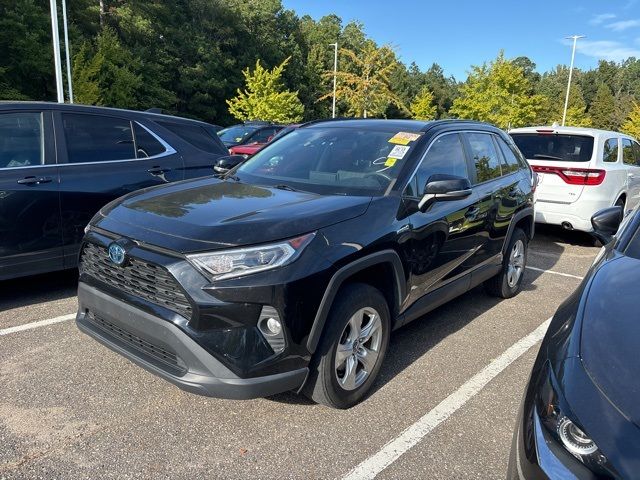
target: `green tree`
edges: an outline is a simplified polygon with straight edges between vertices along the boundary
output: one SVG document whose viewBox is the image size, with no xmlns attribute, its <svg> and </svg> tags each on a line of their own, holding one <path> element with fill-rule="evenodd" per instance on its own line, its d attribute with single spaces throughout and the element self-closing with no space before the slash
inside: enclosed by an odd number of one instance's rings
<svg viewBox="0 0 640 480">
<path fill-rule="evenodd" d="M 497 58 L 488 65 L 473 66 L 472 71 L 467 80 L 460 88 L 460 96 L 454 100 L 450 113 L 457 117 L 485 121 L 496 125 L 502 128 L 508 128 L 528 125 L 534 122 L 541 108 L 541 99 L 538 95 L 532 94 L 532 84 L 525 78 L 522 68 L 515 65 L 510 61 L 504 58 L 504 53 L 500 52 Z"/>
<path fill-rule="evenodd" d="M 281 77 L 289 59 L 287 58 L 282 63 L 271 70 L 265 69 L 258 60 L 253 71 L 248 68 L 243 70 L 246 86 L 245 90 L 237 89 L 237 96 L 227 101 L 230 113 L 240 121 L 257 119 L 283 123 L 295 123 L 302 119 L 304 108 L 298 97 L 298 92 L 292 92 L 283 88 Z"/>
<path fill-rule="evenodd" d="M 422 91 L 417 95 L 412 103 L 411 102 L 410 108 L 413 118 L 417 120 L 432 120 L 436 117 L 437 109 L 433 103 L 434 97 L 430 90 L 426 87 L 423 87 Z"/>
<path fill-rule="evenodd" d="M 616 107 L 615 100 L 610 88 L 604 83 L 599 86 L 592 104 L 589 109 L 589 115 L 591 119 L 593 127 L 608 130 L 616 130 L 619 126 L 615 120 Z"/>
<path fill-rule="evenodd" d="M 621 131 L 636 138 L 636 139 L 640 139 L 640 104 L 634 101 L 633 107 L 627 119 L 621 127 Z"/>
<path fill-rule="evenodd" d="M 401 100 L 390 88 L 390 76 L 397 64 L 395 54 L 389 46 L 378 47 L 370 39 L 358 53 L 346 48 L 340 48 L 341 55 L 348 60 L 351 67 L 350 70 L 340 69 L 337 73 L 337 85 L 336 96 L 346 103 L 350 115 L 363 118 L 381 116 L 391 104 L 404 111 L 408 110 Z M 333 78 L 333 71 L 328 71 L 323 75 L 327 78 Z M 333 92 L 320 96 L 319 100 L 330 98 Z"/>
</svg>

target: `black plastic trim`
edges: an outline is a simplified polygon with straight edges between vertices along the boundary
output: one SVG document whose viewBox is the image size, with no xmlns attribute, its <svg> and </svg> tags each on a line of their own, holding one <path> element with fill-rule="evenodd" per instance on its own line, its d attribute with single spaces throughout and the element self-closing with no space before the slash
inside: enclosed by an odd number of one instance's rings
<svg viewBox="0 0 640 480">
<path fill-rule="evenodd" d="M 396 292 L 397 307 L 399 308 L 406 295 L 406 284 L 404 274 L 404 270 L 401 259 L 396 251 L 390 249 L 377 252 L 358 259 L 340 268 L 332 277 L 326 289 L 315 317 L 307 342 L 307 348 L 312 354 L 317 347 L 329 312 L 337 293 L 344 281 L 356 273 L 372 266 L 387 263 L 392 266 L 394 273 L 394 278 L 396 285 Z"/>
</svg>

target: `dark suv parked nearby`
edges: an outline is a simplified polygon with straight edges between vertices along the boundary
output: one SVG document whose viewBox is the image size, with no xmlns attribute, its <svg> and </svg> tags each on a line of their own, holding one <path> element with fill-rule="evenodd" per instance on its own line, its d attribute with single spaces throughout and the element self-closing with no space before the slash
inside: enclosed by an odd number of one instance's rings
<svg viewBox="0 0 640 480">
<path fill-rule="evenodd" d="M 216 135 L 214 126 L 201 122 L 158 114 L 76 105 L 22 102 L 0 102 L 0 280 L 21 276 L 75 267 L 84 227 L 95 213 L 108 202 L 120 196 L 138 189 L 184 179 L 212 175 L 215 161 L 228 153 Z"/>
<path fill-rule="evenodd" d="M 457 121 L 340 120 L 306 124 L 270 145 L 222 179 L 208 178 L 137 192 L 107 206 L 91 221 L 81 252 L 77 323 L 80 329 L 145 368 L 191 392 L 230 398 L 251 398 L 291 390 L 301 391 L 325 405 L 346 408 L 361 400 L 375 380 L 388 347 L 390 332 L 485 281 L 490 293 L 506 298 L 520 292 L 529 240 L 533 234 L 532 172 L 510 138 L 502 131 L 485 124 Z"/>
</svg>

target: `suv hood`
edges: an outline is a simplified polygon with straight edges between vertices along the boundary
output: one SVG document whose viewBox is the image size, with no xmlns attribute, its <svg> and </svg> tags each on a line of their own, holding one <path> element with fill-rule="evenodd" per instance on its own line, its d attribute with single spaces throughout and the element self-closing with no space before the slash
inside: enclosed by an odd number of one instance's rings
<svg viewBox="0 0 640 480">
<path fill-rule="evenodd" d="M 120 235 L 182 253 L 263 243 L 292 237 L 360 216 L 366 212 L 372 198 L 340 195 L 325 195 L 246 184 L 231 180 L 223 181 L 209 177 L 140 191 L 125 197 L 107 206 L 101 211 L 102 217 L 95 222 L 95 226 Z"/>
<path fill-rule="evenodd" d="M 640 427 L 640 383 L 637 378 L 640 367 L 640 319 L 637 313 L 636 289 L 640 281 L 640 260 L 623 256 L 603 264 L 593 279 L 585 305 L 581 336 L 581 355 L 583 364 L 592 380 L 612 403 L 629 419 Z"/>
</svg>

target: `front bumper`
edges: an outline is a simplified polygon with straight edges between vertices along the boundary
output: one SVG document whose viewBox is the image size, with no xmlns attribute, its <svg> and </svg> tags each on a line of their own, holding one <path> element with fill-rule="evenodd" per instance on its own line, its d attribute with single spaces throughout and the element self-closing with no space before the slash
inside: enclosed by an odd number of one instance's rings
<svg viewBox="0 0 640 480">
<path fill-rule="evenodd" d="M 79 307 L 76 322 L 80 330 L 138 365 L 189 392 L 214 397 L 234 399 L 246 399 L 262 397 L 300 388 L 306 379 L 308 367 L 280 373 L 250 378 L 240 378 L 175 325 L 104 293 L 93 286 L 80 282 L 78 292 Z"/>
</svg>

